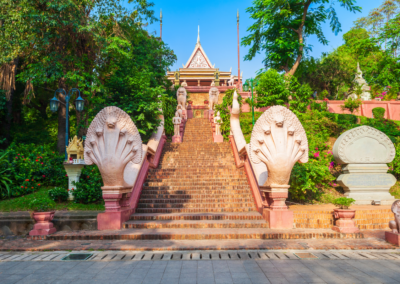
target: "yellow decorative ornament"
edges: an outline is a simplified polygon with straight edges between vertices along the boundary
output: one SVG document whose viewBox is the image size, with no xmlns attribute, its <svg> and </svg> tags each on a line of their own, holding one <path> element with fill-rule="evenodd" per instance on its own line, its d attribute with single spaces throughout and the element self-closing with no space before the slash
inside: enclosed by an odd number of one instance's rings
<svg viewBox="0 0 400 284">
<path fill-rule="evenodd" d="M 84 159 L 84 150 L 83 143 L 82 139 L 78 139 L 77 135 L 76 137 L 75 135 L 74 138 L 69 141 L 69 145 L 66 148 L 66 149 L 68 156 L 68 160 L 70 159 L 72 155 L 77 157 L 75 158 L 77 159 Z"/>
</svg>

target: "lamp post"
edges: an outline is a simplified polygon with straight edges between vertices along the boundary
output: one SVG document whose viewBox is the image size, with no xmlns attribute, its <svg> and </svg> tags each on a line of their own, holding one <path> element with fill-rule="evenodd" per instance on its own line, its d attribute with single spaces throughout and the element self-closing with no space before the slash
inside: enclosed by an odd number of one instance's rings
<svg viewBox="0 0 400 284">
<path fill-rule="evenodd" d="M 66 106 L 66 142 L 65 146 L 69 145 L 68 144 L 68 135 L 69 113 L 69 102 L 74 92 L 78 92 L 78 97 L 75 101 L 75 106 L 77 111 L 81 112 L 84 108 L 84 101 L 81 97 L 80 92 L 77 88 L 72 88 L 67 95 L 64 89 L 57 89 L 54 94 L 54 96 L 50 101 L 50 110 L 55 113 L 58 109 L 60 103 Z M 57 98 L 57 93 L 63 93 L 65 97 L 66 102 L 65 104 L 59 100 Z M 65 159 L 67 160 L 68 156 L 65 148 Z"/>
<path fill-rule="evenodd" d="M 257 79 L 249 78 L 251 79 L 247 79 L 243 86 L 243 90 L 246 92 L 250 91 L 249 90 L 249 86 L 251 89 L 251 94 L 252 112 L 252 121 L 253 127 L 255 123 L 254 112 L 254 107 L 253 92 L 253 88 L 257 86 L 258 85 L 258 81 Z"/>
</svg>

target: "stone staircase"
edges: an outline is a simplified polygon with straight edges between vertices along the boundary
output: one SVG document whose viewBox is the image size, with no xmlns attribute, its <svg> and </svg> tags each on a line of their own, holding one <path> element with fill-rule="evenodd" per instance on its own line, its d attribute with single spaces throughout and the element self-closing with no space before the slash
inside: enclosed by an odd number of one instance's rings
<svg viewBox="0 0 400 284">
<path fill-rule="evenodd" d="M 124 228 L 134 231 L 153 239 L 173 239 L 238 238 L 237 234 L 261 233 L 268 225 L 256 210 L 254 200 L 243 169 L 236 168 L 229 142 L 213 143 L 210 123 L 204 118 L 195 118 L 187 121 L 182 144 L 166 143 L 158 168 L 150 170 L 139 201 L 138 208 L 129 221 L 124 224 Z M 253 232 L 237 230 L 246 228 L 257 230 Z"/>
</svg>

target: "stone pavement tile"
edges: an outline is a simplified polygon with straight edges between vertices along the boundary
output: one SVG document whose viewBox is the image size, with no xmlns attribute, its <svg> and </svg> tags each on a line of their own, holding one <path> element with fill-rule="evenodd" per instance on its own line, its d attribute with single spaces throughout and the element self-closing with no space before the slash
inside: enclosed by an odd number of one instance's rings
<svg viewBox="0 0 400 284">
<path fill-rule="evenodd" d="M 217 272 L 218 273 L 214 273 L 214 278 L 217 279 L 232 279 L 231 273 Z"/>
<path fill-rule="evenodd" d="M 155 279 L 149 278 L 151 279 L 144 279 L 142 282 L 142 284 L 159 284 L 161 281 L 161 279 L 157 279 L 153 278 Z"/>
<path fill-rule="evenodd" d="M 268 278 L 284 278 L 284 274 L 283 274 L 279 272 L 264 272 L 264 273 L 267 277 Z"/>
<path fill-rule="evenodd" d="M 191 277 L 193 278 L 188 277 L 182 278 L 183 277 L 179 278 L 179 284 L 195 284 L 197 283 L 196 278 L 197 277 Z"/>
<path fill-rule="evenodd" d="M 272 278 L 268 277 L 269 282 L 272 284 L 286 284 L 291 283 L 289 282 L 284 278 Z"/>
<path fill-rule="evenodd" d="M 267 279 L 262 279 L 254 278 L 256 279 L 251 279 L 251 283 L 254 284 L 270 284 L 271 282 Z"/>
<path fill-rule="evenodd" d="M 215 279 L 215 283 L 218 284 L 233 284 L 233 280 L 231 279 L 227 279 L 222 278 L 218 279 Z"/>
<path fill-rule="evenodd" d="M 214 278 L 201 278 L 199 279 L 198 277 L 197 282 L 197 284 L 214 284 L 215 282 Z"/>
<path fill-rule="evenodd" d="M 68 284 L 72 282 L 72 280 L 66 279 L 57 279 L 53 281 L 52 284 Z M 74 283 L 76 283 L 75 281 Z"/>
<path fill-rule="evenodd" d="M 249 278 L 249 275 L 246 273 L 237 273 L 231 272 L 232 279 L 245 278 Z"/>
<path fill-rule="evenodd" d="M 252 284 L 252 281 L 248 278 L 233 278 L 233 283 L 236 284 Z"/>
<path fill-rule="evenodd" d="M 223 272 L 227 273 L 231 271 L 228 266 L 224 267 L 223 266 L 219 267 L 214 266 L 213 268 L 214 272 Z"/>
</svg>

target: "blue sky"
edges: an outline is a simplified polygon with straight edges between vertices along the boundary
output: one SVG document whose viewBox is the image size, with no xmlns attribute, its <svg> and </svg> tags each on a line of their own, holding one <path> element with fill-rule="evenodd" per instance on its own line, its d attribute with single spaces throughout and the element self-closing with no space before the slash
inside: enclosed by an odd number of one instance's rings
<svg viewBox="0 0 400 284">
<path fill-rule="evenodd" d="M 187 0 L 153 0 L 155 12 L 158 18 L 161 8 L 163 13 L 163 39 L 174 51 L 178 58 L 177 62 L 172 66 L 171 70 L 175 70 L 187 62 L 195 46 L 197 39 L 197 26 L 200 25 L 200 39 L 202 46 L 211 62 L 222 71 L 229 71 L 232 66 L 232 73 L 237 74 L 237 39 L 236 14 L 238 9 L 240 14 L 240 28 L 239 32 L 241 38 L 248 34 L 247 29 L 253 22 L 246 10 L 251 4 L 252 0 L 203 0 L 199 1 Z M 327 21 L 324 25 L 324 33 L 329 42 L 326 46 L 319 43 L 315 37 L 310 37 L 307 42 L 313 45 L 312 57 L 318 57 L 324 52 L 329 52 L 343 43 L 342 35 L 350 29 L 357 18 L 368 15 L 369 11 L 381 5 L 384 0 L 358 0 L 356 4 L 362 7 L 362 12 L 354 14 L 349 12 L 336 3 L 335 7 L 342 25 L 342 32 L 336 36 L 331 30 Z M 263 55 L 259 55 L 251 61 L 243 61 L 244 57 L 247 53 L 248 48 L 241 46 L 240 51 L 241 61 L 240 65 L 244 79 L 254 76 L 258 70 L 262 68 Z M 147 27 L 148 31 L 159 36 L 160 27 L 158 22 Z"/>
</svg>

